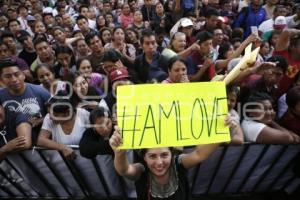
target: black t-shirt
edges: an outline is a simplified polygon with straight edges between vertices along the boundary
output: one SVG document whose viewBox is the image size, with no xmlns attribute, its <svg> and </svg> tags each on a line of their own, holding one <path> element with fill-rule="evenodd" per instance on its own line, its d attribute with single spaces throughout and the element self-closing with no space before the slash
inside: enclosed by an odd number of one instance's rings
<svg viewBox="0 0 300 200">
<path fill-rule="evenodd" d="M 109 144 L 109 140 L 105 140 L 103 137 L 96 133 L 94 129 L 92 128 L 88 128 L 90 129 L 85 130 L 81 139 L 79 145 L 80 154 L 84 157 L 89 158 L 91 159 L 96 157 L 98 155 L 113 154 L 113 150 L 111 148 Z"/>
<path fill-rule="evenodd" d="M 18 57 L 23 59 L 28 65 L 29 66 L 36 60 L 37 56 L 36 52 L 31 52 L 33 53 L 27 52 L 25 49 L 21 51 Z"/>
<path fill-rule="evenodd" d="M 191 196 L 188 179 L 187 178 L 187 171 L 181 163 L 180 164 L 178 160 L 179 156 L 173 156 L 175 167 L 178 177 L 178 188 L 175 193 L 167 198 L 162 199 L 169 200 L 190 200 Z M 150 191 L 150 181 L 149 170 L 146 168 L 144 172 L 142 173 L 140 177 L 135 183 L 138 200 L 161 200 L 162 198 L 155 198 L 151 196 Z"/>
</svg>

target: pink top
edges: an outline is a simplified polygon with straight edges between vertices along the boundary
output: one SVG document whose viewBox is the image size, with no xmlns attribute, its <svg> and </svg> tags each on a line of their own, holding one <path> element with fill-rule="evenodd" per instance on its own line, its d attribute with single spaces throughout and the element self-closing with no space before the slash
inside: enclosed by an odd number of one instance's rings
<svg viewBox="0 0 300 200">
<path fill-rule="evenodd" d="M 122 14 L 120 15 L 118 20 L 119 22 L 122 26 L 122 27 L 126 28 L 131 24 L 133 23 L 133 15 L 131 12 L 129 16 L 126 16 Z"/>
</svg>

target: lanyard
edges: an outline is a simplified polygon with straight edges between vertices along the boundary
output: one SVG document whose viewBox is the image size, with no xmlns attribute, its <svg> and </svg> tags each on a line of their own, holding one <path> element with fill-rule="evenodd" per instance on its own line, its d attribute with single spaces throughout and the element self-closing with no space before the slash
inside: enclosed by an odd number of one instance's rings
<svg viewBox="0 0 300 200">
<path fill-rule="evenodd" d="M 6 129 L 5 131 L 6 127 L 4 125 L 4 127 L 0 132 L 1 137 L 2 136 L 5 143 L 6 145 L 7 143 L 7 141 L 5 136 L 6 134 Z"/>
</svg>

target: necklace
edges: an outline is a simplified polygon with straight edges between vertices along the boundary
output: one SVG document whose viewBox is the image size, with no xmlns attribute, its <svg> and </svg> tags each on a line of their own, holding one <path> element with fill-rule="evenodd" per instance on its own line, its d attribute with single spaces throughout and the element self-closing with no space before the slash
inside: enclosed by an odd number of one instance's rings
<svg viewBox="0 0 300 200">
<path fill-rule="evenodd" d="M 169 181 L 167 184 L 163 185 L 158 184 L 152 176 L 150 173 L 150 189 L 149 193 L 152 197 L 157 198 L 167 198 L 171 196 L 177 191 L 178 187 L 178 178 L 177 171 L 175 165 L 174 165 L 170 167 L 170 176 Z M 148 199 L 150 197 L 149 195 Z"/>
</svg>

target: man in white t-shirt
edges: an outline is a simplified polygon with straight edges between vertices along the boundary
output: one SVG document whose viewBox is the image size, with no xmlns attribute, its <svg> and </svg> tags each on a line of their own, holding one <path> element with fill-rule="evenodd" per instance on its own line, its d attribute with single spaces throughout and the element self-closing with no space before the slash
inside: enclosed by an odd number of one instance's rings
<svg viewBox="0 0 300 200">
<path fill-rule="evenodd" d="M 262 34 L 266 32 L 270 31 L 274 29 L 273 26 L 275 22 L 275 19 L 279 16 L 284 16 L 286 20 L 287 27 L 291 28 L 296 27 L 299 23 L 300 16 L 297 15 L 299 14 L 291 15 L 293 16 L 288 16 L 286 17 L 287 12 L 286 8 L 282 5 L 277 5 L 274 10 L 273 14 L 273 18 L 271 18 L 267 20 L 260 24 L 260 25 L 258 28 L 258 29 Z"/>
</svg>

